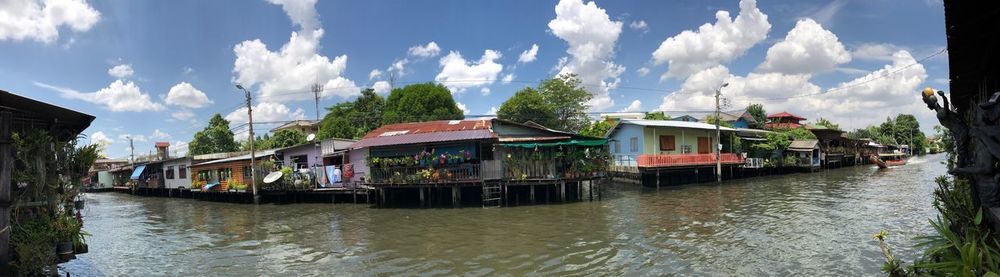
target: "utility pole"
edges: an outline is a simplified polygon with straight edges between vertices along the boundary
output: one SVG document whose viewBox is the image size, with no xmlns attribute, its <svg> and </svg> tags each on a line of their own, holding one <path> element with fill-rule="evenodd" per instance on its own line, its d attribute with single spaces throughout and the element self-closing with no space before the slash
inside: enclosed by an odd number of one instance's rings
<svg viewBox="0 0 1000 277">
<path fill-rule="evenodd" d="M 252 97 L 250 91 L 239 84 L 235 84 L 237 88 L 245 91 L 246 103 L 248 110 L 248 118 L 250 153 L 251 185 L 254 204 L 259 204 L 260 200 L 259 196 L 257 192 L 256 177 L 256 165 L 254 141 L 254 137 L 252 115 Z"/>
<path fill-rule="evenodd" d="M 320 119 L 319 115 L 320 115 L 319 105 L 319 101 L 320 97 L 319 93 L 323 91 L 323 85 L 321 85 L 317 83 L 312 86 L 312 92 L 313 90 L 315 96 L 316 110 L 316 117 L 317 123 Z"/>
<path fill-rule="evenodd" d="M 715 151 L 717 164 L 716 171 L 717 183 L 722 181 L 721 173 L 722 175 L 721 162 L 721 151 L 722 149 L 720 123 L 721 119 L 720 113 L 721 113 L 720 99 L 721 95 L 721 89 L 729 85 L 728 83 L 724 83 L 716 90 L 715 99 L 716 104 L 715 115 L 716 135 L 717 143 Z"/>
<path fill-rule="evenodd" d="M 130 165 L 134 165 L 135 161 L 134 152 L 134 148 L 133 139 L 130 135 L 126 137 L 129 139 L 130 151 Z"/>
</svg>

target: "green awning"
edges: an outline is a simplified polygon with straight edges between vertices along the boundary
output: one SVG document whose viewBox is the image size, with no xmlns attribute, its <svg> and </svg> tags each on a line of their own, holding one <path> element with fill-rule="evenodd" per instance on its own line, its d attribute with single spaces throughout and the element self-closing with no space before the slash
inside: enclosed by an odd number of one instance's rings
<svg viewBox="0 0 1000 277">
<path fill-rule="evenodd" d="M 508 147 L 534 148 L 539 147 L 544 147 L 569 146 L 602 146 L 607 144 L 607 140 L 603 139 L 590 140 L 580 139 L 573 139 L 575 140 L 570 140 L 554 142 L 532 143 L 509 143 L 501 144 L 501 146 Z"/>
</svg>

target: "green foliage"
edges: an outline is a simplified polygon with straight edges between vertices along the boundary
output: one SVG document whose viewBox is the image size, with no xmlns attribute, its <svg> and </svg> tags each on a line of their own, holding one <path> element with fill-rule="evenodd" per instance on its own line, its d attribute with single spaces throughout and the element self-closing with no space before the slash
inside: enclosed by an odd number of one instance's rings
<svg viewBox="0 0 1000 277">
<path fill-rule="evenodd" d="M 279 148 L 293 146 L 305 143 L 307 135 L 297 130 L 284 129 L 277 132 L 270 139 L 272 148 Z"/>
<path fill-rule="evenodd" d="M 555 113 L 552 106 L 547 103 L 541 94 L 536 90 L 530 87 L 526 87 L 518 91 L 501 105 L 497 112 L 497 118 L 507 120 L 519 123 L 523 123 L 530 120 L 541 125 L 549 127 L 554 127 L 557 125 Z"/>
<path fill-rule="evenodd" d="M 604 138 L 606 133 L 614 126 L 606 120 L 599 120 L 593 122 L 587 127 L 580 131 L 580 135 L 599 138 Z"/>
<path fill-rule="evenodd" d="M 197 155 L 215 153 L 231 152 L 239 150 L 240 146 L 234 139 L 234 134 L 230 131 L 229 122 L 222 117 L 218 112 L 210 120 L 208 126 L 201 131 L 195 133 L 193 140 L 189 143 L 189 151 L 190 155 Z"/>
<path fill-rule="evenodd" d="M 386 102 L 382 119 L 382 124 L 392 124 L 396 123 L 441 120 L 459 120 L 465 118 L 462 110 L 458 108 L 449 90 L 440 84 L 426 83 L 409 85 L 402 88 L 393 89 Z"/>
<path fill-rule="evenodd" d="M 776 150 L 786 150 L 793 140 L 800 139 L 816 139 L 815 134 L 801 127 L 800 128 L 775 130 L 775 131 L 766 135 L 766 140 L 762 142 L 752 144 L 749 149 L 753 152 L 763 152 L 770 153 Z"/>
<path fill-rule="evenodd" d="M 721 127 L 733 128 L 733 124 L 727 121 L 721 120 L 717 117 L 713 115 L 708 115 L 710 116 L 706 116 L 705 121 L 706 123 L 715 125 L 717 121 Z"/>
<path fill-rule="evenodd" d="M 385 108 L 386 102 L 384 98 L 376 93 L 373 89 L 368 88 L 362 91 L 362 95 L 355 100 L 350 102 L 343 102 L 327 108 L 328 112 L 321 121 L 319 132 L 317 135 L 317 139 L 338 138 L 356 139 L 363 136 L 367 133 L 381 126 L 382 122 L 383 112 Z"/>
<path fill-rule="evenodd" d="M 17 257 L 13 264 L 19 275 L 25 276 L 42 275 L 47 270 L 52 270 L 48 267 L 56 263 L 56 257 L 54 249 L 55 236 L 54 238 L 55 228 L 51 218 L 47 216 L 41 215 L 29 219 L 17 220 L 12 224 L 11 245 Z"/>
<path fill-rule="evenodd" d="M 836 124 L 824 118 L 819 118 L 815 123 L 815 125 L 824 127 L 830 129 L 837 130 L 841 130 L 839 124 Z"/>
<path fill-rule="evenodd" d="M 664 112 L 649 112 L 645 114 L 643 119 L 650 120 L 671 120 L 670 116 L 664 114 Z"/>
<path fill-rule="evenodd" d="M 910 146 L 916 154 L 923 154 L 927 145 L 926 135 L 919 129 L 920 127 L 914 116 L 907 114 L 901 114 L 894 117 L 887 117 L 886 121 L 878 125 L 873 125 L 862 129 L 858 129 L 847 134 L 852 139 L 868 138 L 878 143 L 888 145 L 896 145 L 905 144 Z"/>
<path fill-rule="evenodd" d="M 747 113 L 751 114 L 757 123 L 757 124 L 750 127 L 755 128 L 762 128 L 766 121 L 767 120 L 766 115 L 766 111 L 762 104 L 755 103 L 748 105 L 747 110 L 746 108 Z"/>
<path fill-rule="evenodd" d="M 551 128 L 572 132 L 578 132 L 589 125 L 589 119 L 586 114 L 588 107 L 587 102 L 592 98 L 591 94 L 582 87 L 580 79 L 574 74 L 562 74 L 554 78 L 545 80 L 540 83 L 537 89 L 545 101 L 552 109 L 555 114 L 555 121 Z"/>
</svg>

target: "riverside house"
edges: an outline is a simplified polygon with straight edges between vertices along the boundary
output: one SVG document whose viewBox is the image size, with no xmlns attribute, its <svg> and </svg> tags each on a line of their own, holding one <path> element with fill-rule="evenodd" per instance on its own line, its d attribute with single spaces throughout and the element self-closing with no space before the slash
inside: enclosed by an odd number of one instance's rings
<svg viewBox="0 0 1000 277">
<path fill-rule="evenodd" d="M 796 160 L 795 166 L 804 169 L 812 171 L 820 168 L 822 164 L 822 151 L 818 140 L 794 140 L 789 145 L 785 153 L 786 157 L 794 157 Z"/>
<path fill-rule="evenodd" d="M 779 112 L 781 113 L 772 114 L 767 116 L 768 121 L 765 125 L 765 128 L 770 129 L 792 129 L 801 127 L 804 125 L 800 122 L 807 119 L 787 112 Z"/>
<path fill-rule="evenodd" d="M 670 182 L 670 180 L 661 180 L 661 172 L 670 172 L 687 175 L 692 174 L 695 181 L 703 179 L 702 173 L 713 172 L 717 161 L 715 153 L 720 150 L 715 125 L 697 122 L 666 120 L 621 120 L 616 123 L 606 136 L 608 138 L 614 167 L 613 171 L 617 174 L 635 177 L 646 185 L 658 185 L 663 182 Z M 738 153 L 721 153 L 721 162 L 727 169 L 744 164 L 744 158 Z M 736 129 L 724 127 L 718 127 L 724 136 L 735 135 Z M 686 180 L 676 180 L 681 183 Z"/>
<path fill-rule="evenodd" d="M 277 149 L 275 149 L 275 156 L 280 158 L 280 165 L 289 167 L 296 170 L 306 169 L 310 172 L 313 182 L 312 187 L 343 187 L 346 180 L 343 175 L 344 169 L 344 162 L 349 154 L 348 149 L 355 141 L 346 139 L 339 139 L 334 138 L 320 141 L 308 142 L 303 144 Z"/>
<path fill-rule="evenodd" d="M 392 124 L 373 130 L 352 146 L 350 160 L 357 180 L 379 189 L 380 203 L 386 203 L 385 194 L 405 193 L 408 187 L 419 191 L 422 205 L 426 190 L 443 187 L 452 190 L 452 204 L 459 205 L 463 187 L 480 193 L 484 206 L 500 205 L 500 201 L 507 202 L 510 198 L 536 201 L 536 191 L 563 200 L 582 197 L 582 182 L 602 178 L 607 164 L 606 141 L 551 129 L 534 123 L 519 123 L 497 119 L 453 120 Z"/>
<path fill-rule="evenodd" d="M 190 168 L 194 178 L 191 182 L 199 182 L 202 191 L 227 191 L 231 182 L 238 182 L 242 184 L 249 184 L 251 175 L 251 161 L 250 154 L 242 155 L 193 164 Z M 273 159 L 275 150 L 263 150 L 255 153 L 255 158 L 260 164 L 260 161 Z M 266 172 L 258 171 L 258 179 L 262 178 Z M 203 158 L 195 155 L 195 159 Z M 206 157 L 218 154 L 208 154 Z"/>
</svg>

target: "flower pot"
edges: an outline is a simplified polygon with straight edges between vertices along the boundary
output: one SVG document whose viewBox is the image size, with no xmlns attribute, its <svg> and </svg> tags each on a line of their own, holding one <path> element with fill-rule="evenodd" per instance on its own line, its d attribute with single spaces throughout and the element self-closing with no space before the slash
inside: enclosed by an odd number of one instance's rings
<svg viewBox="0 0 1000 277">
<path fill-rule="evenodd" d="M 89 247 L 87 244 L 83 243 L 81 243 L 81 244 L 74 247 L 74 250 L 75 254 L 84 254 L 89 252 Z"/>
<path fill-rule="evenodd" d="M 67 261 L 72 258 L 74 252 L 73 241 L 63 241 L 56 244 L 56 253 L 58 257 L 61 261 Z"/>
</svg>

